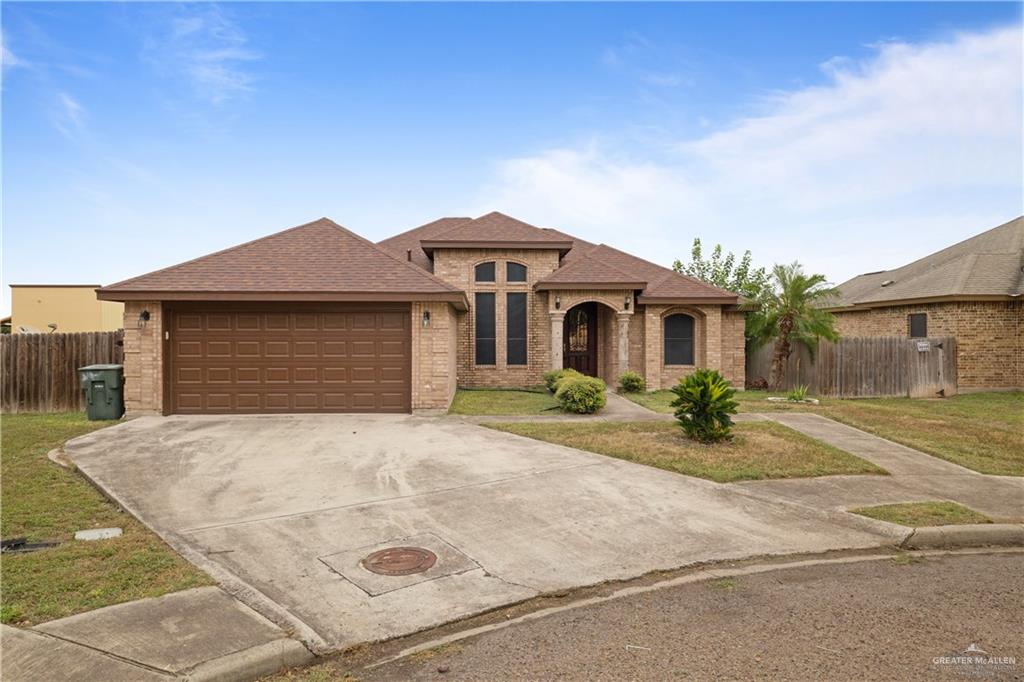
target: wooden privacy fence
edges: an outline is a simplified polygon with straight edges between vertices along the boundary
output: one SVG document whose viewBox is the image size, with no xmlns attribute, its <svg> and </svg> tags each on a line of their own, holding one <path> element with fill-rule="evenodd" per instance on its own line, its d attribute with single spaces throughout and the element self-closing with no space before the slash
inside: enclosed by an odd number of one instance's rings
<svg viewBox="0 0 1024 682">
<path fill-rule="evenodd" d="M 121 364 L 123 360 L 123 331 L 109 332 L 55 333 L 47 334 L 0 334 L 0 409 L 5 412 L 43 412 L 74 411 L 84 409 L 85 405 L 76 369 L 91 364 Z"/>
<path fill-rule="evenodd" d="M 851 337 L 841 339 L 836 343 L 820 341 L 812 358 L 807 348 L 799 345 L 794 348 L 787 365 L 784 388 L 788 390 L 805 384 L 812 395 L 844 398 L 867 397 L 924 397 L 951 396 L 957 393 L 956 337 L 914 339 L 891 337 Z M 770 343 L 746 356 L 746 376 L 748 384 L 761 378 L 770 379 L 771 363 L 774 346 Z"/>
</svg>

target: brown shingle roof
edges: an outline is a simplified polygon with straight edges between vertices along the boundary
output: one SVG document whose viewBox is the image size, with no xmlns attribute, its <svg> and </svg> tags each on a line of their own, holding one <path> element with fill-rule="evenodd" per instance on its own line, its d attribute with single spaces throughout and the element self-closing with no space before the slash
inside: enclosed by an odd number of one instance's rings
<svg viewBox="0 0 1024 682">
<path fill-rule="evenodd" d="M 689 302 L 703 300 L 711 302 L 736 303 L 740 299 L 736 294 L 676 272 L 604 244 L 589 249 L 573 250 L 563 261 L 563 266 L 539 283 L 539 288 L 547 288 L 548 282 L 563 286 L 574 283 L 583 286 L 596 281 L 612 283 L 639 283 L 642 291 L 637 303 L 654 302 Z M 603 277 L 611 277 L 610 268 L 620 275 L 618 279 L 598 280 L 590 273 L 591 267 Z"/>
<path fill-rule="evenodd" d="M 896 269 L 860 275 L 838 286 L 842 298 L 833 307 L 870 306 L 896 301 L 937 298 L 976 297 L 1014 297 L 1024 294 L 1024 215 L 952 246 Z"/>
<path fill-rule="evenodd" d="M 498 212 L 493 212 L 476 219 L 460 218 L 444 218 L 384 240 L 381 245 L 404 257 L 409 249 L 413 249 L 413 261 L 428 271 L 432 265 L 427 253 L 413 245 L 423 245 L 428 251 L 436 245 L 445 244 L 449 247 L 474 245 L 495 248 L 516 244 L 530 244 L 535 247 L 568 250 L 562 258 L 559 269 L 536 284 L 538 289 L 566 288 L 570 286 L 605 285 L 643 290 L 638 302 L 684 302 L 705 301 L 719 303 L 735 303 L 740 300 L 737 295 L 603 244 L 597 245 L 557 230 L 537 227 Z"/>
<path fill-rule="evenodd" d="M 432 262 L 421 247 L 421 241 L 430 239 L 472 219 L 467 217 L 445 217 L 417 227 L 379 242 L 379 246 L 404 259 L 408 258 L 411 249 L 411 262 L 432 273 Z"/>
<path fill-rule="evenodd" d="M 468 247 L 476 244 L 489 243 L 526 247 L 559 248 L 567 252 L 572 246 L 572 237 L 553 229 L 537 227 L 495 211 L 470 221 L 462 222 L 445 231 L 426 238 L 421 238 L 423 248 L 428 251 L 432 248 L 444 246 Z"/>
<path fill-rule="evenodd" d="M 277 297 L 313 300 L 410 300 L 440 298 L 457 304 L 464 303 L 464 293 L 431 274 L 325 218 L 321 219 L 189 261 L 98 289 L 99 298 L 113 300 L 150 296 L 164 300 L 177 298 L 266 299 Z"/>
</svg>

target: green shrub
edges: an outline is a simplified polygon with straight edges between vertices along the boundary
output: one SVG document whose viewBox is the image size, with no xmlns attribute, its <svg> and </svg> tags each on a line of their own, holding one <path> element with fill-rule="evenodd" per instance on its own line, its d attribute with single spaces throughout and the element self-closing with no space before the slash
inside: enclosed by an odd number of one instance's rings
<svg viewBox="0 0 1024 682">
<path fill-rule="evenodd" d="M 559 381 L 555 395 L 563 410 L 583 414 L 593 413 L 605 406 L 606 402 L 606 385 L 602 380 L 582 375 L 564 377 Z"/>
<path fill-rule="evenodd" d="M 573 369 L 569 368 L 547 371 L 543 376 L 543 380 L 549 391 L 554 392 L 557 390 L 557 385 L 560 380 L 566 377 L 578 377 L 585 376 Z"/>
<path fill-rule="evenodd" d="M 679 380 L 678 384 L 671 389 L 677 398 L 670 405 L 675 408 L 675 416 L 688 437 L 704 443 L 709 443 L 731 438 L 730 432 L 733 423 L 730 415 L 735 414 L 739 404 L 732 399 L 736 392 L 718 371 L 710 369 L 698 369 L 692 374 Z"/>
<path fill-rule="evenodd" d="M 795 401 L 804 401 L 806 398 L 808 389 L 808 385 L 799 385 L 788 392 L 786 396 L 788 400 Z"/>
<path fill-rule="evenodd" d="M 645 382 L 643 376 L 636 372 L 632 371 L 627 371 L 620 375 L 618 381 L 619 388 L 622 392 L 631 393 L 641 392 L 645 390 Z"/>
</svg>

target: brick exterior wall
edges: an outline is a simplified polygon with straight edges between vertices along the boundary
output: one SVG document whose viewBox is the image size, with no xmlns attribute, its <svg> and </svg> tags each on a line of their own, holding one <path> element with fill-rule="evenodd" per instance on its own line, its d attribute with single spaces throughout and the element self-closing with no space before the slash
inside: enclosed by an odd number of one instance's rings
<svg viewBox="0 0 1024 682">
<path fill-rule="evenodd" d="M 842 336 L 888 336 L 909 337 L 908 315 L 915 313 L 927 313 L 927 332 L 930 337 L 953 336 L 957 338 L 957 369 L 958 391 L 972 390 L 1024 388 L 1024 302 L 962 301 L 882 307 L 859 311 L 836 311 L 837 328 Z"/>
<path fill-rule="evenodd" d="M 124 395 L 126 412 L 132 416 L 163 413 L 163 308 L 160 302 L 130 301 L 125 303 L 124 318 L 124 372 L 125 376 Z M 139 327 L 139 315 L 144 309 L 149 311 L 150 319 L 144 328 Z"/>
<path fill-rule="evenodd" d="M 648 390 L 669 388 L 699 367 L 718 369 L 735 387 L 742 387 L 744 380 L 744 330 L 742 313 L 723 312 L 720 305 L 649 305 L 644 306 L 645 348 L 645 376 Z M 678 313 L 690 315 L 695 321 L 694 332 L 695 338 L 694 365 L 664 365 L 663 322 L 665 317 Z"/>
<path fill-rule="evenodd" d="M 548 313 L 548 292 L 534 292 L 533 285 L 557 269 L 559 260 L 556 250 L 439 249 L 434 251 L 434 274 L 442 279 L 466 292 L 470 307 L 468 312 L 459 314 L 457 337 L 458 385 L 466 387 L 528 386 L 542 383 L 542 374 L 551 368 L 551 323 Z M 527 292 L 527 307 L 528 364 L 524 366 L 509 366 L 506 361 L 506 305 L 505 296 L 507 292 Z M 495 292 L 496 365 L 484 366 L 475 364 L 475 320 L 474 309 L 476 292 Z M 507 260 L 527 266 L 527 281 L 523 283 L 506 283 L 506 264 Z M 490 261 L 495 261 L 495 283 L 475 283 L 475 265 Z"/>
<path fill-rule="evenodd" d="M 412 307 L 412 371 L 411 402 L 413 411 L 432 410 L 447 410 L 454 396 L 457 384 L 458 317 L 452 306 L 443 302 L 413 302 Z M 429 326 L 423 327 L 423 312 L 430 312 Z"/>
</svg>

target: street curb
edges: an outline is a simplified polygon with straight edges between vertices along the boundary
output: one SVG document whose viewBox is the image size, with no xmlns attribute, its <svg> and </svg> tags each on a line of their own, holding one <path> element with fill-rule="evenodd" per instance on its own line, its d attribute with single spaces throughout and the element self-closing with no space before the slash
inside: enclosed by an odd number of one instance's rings
<svg viewBox="0 0 1024 682">
<path fill-rule="evenodd" d="M 275 673 L 282 669 L 306 665 L 314 659 L 314 655 L 297 640 L 282 638 L 211 660 L 200 664 L 182 677 L 190 682 L 245 682 Z"/>
<path fill-rule="evenodd" d="M 899 544 L 902 549 L 941 549 L 992 546 L 1005 546 L 1009 547 L 1024 546 L 1024 525 L 1016 524 L 971 524 L 961 525 L 940 526 L 916 528 Z"/>
</svg>

